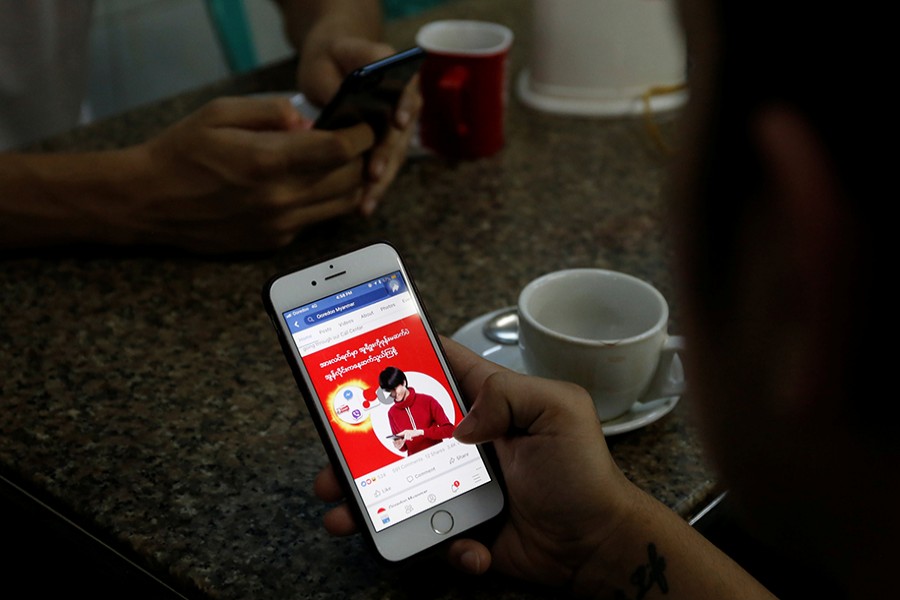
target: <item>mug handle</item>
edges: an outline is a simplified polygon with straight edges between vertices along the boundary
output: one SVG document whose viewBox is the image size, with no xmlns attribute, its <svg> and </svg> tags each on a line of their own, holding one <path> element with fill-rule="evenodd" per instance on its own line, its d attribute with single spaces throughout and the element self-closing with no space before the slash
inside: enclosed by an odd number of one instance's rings
<svg viewBox="0 0 900 600">
<path fill-rule="evenodd" d="M 470 128 L 465 119 L 465 112 L 463 109 L 463 92 L 469 78 L 469 70 L 459 64 L 445 71 L 439 82 L 439 87 L 447 98 L 446 102 L 449 108 L 449 112 L 454 124 L 454 129 L 459 136 L 468 136 Z"/>
<path fill-rule="evenodd" d="M 655 400 L 668 398 L 683 394 L 686 388 L 686 381 L 682 371 L 679 377 L 673 377 L 672 368 L 675 357 L 685 349 L 685 341 L 683 336 L 668 336 L 661 349 L 659 361 L 655 375 L 648 389 L 644 395 L 645 401 L 641 401 L 641 404 L 646 404 Z"/>
</svg>

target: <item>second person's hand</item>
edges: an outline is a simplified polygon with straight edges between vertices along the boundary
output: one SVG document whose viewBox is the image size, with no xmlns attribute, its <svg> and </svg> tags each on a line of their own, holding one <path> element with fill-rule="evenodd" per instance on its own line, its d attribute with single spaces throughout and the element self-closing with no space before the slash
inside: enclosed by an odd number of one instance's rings
<svg viewBox="0 0 900 600">
<path fill-rule="evenodd" d="M 118 236 L 130 242 L 169 244 L 200 252 L 226 252 L 244 250 L 266 250 L 289 244 L 306 225 L 359 209 L 363 196 L 365 156 L 375 142 L 371 129 L 363 125 L 332 132 L 309 130 L 309 123 L 299 115 L 285 98 L 222 98 L 213 101 L 145 143 L 129 149 L 134 176 L 130 198 L 115 207 L 106 207 L 107 215 Z"/>
<path fill-rule="evenodd" d="M 391 55 L 396 52 L 391 46 L 362 38 L 345 36 L 332 39 L 323 39 L 312 34 L 304 48 L 298 68 L 298 82 L 301 90 L 313 103 L 324 106 L 336 93 L 347 74 L 360 67 Z M 399 102 L 388 130 L 376 143 L 369 156 L 366 171 L 366 184 L 361 205 L 363 214 L 372 214 L 407 157 L 408 149 L 422 105 L 416 76 L 406 88 Z"/>
</svg>

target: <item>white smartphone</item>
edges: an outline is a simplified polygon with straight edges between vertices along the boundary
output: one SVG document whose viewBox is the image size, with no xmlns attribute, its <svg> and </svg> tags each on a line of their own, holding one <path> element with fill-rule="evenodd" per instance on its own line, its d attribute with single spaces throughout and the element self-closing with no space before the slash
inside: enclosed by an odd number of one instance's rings
<svg viewBox="0 0 900 600">
<path fill-rule="evenodd" d="M 362 530 L 380 557 L 392 562 L 399 562 L 495 518 L 504 509 L 504 496 L 490 447 L 459 444 L 451 435 L 466 411 L 438 338 L 429 322 L 413 283 L 397 251 L 387 243 L 376 243 L 271 279 L 264 288 L 263 298 L 283 349 L 347 497 Z"/>
</svg>

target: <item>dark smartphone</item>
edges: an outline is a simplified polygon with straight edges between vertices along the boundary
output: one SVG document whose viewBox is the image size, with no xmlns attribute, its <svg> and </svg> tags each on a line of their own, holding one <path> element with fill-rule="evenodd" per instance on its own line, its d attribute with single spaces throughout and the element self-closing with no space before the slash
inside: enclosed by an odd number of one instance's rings
<svg viewBox="0 0 900 600">
<path fill-rule="evenodd" d="M 315 128 L 327 130 L 343 129 L 365 121 L 371 126 L 378 137 L 383 135 L 390 123 L 397 104 L 406 86 L 418 70 L 425 56 L 425 52 L 419 47 L 413 47 L 355 70 L 346 77 L 334 98 L 325 106 L 314 124 Z"/>
<path fill-rule="evenodd" d="M 489 447 L 459 444 L 451 435 L 466 410 L 436 334 L 432 328 L 408 272 L 395 249 L 387 243 L 376 243 L 274 278 L 264 287 L 263 300 L 299 387 L 363 533 L 381 557 L 393 562 L 401 561 L 495 518 L 504 508 L 504 495 Z M 406 439 L 400 447 L 392 440 Z"/>
</svg>

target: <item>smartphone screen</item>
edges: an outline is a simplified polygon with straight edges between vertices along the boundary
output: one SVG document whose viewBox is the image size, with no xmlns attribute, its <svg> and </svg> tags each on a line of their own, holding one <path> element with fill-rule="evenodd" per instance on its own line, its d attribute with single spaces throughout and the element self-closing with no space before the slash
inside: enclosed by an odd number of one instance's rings
<svg viewBox="0 0 900 600">
<path fill-rule="evenodd" d="M 323 420 L 327 436 L 336 449 L 340 466 L 349 482 L 367 526 L 383 543 L 382 554 L 391 557 L 438 543 L 441 536 L 452 535 L 499 512 L 503 498 L 482 448 L 458 443 L 451 435 L 464 414 L 457 390 L 402 264 L 385 264 L 385 271 L 378 271 L 381 258 L 370 262 L 344 258 L 318 268 L 321 274 L 339 273 L 332 276 L 343 283 L 321 296 L 278 311 L 280 324 L 290 341 L 292 355 L 314 408 Z M 488 506 L 476 499 L 479 488 L 493 487 Z M 294 278 L 309 289 L 316 268 Z M 391 541 L 390 531 L 409 524 L 403 538 Z M 357 281 L 350 273 L 354 272 L 370 274 Z M 273 295 L 284 301 L 284 294 L 276 291 Z M 416 518 L 425 521 L 415 526 Z"/>
</svg>

